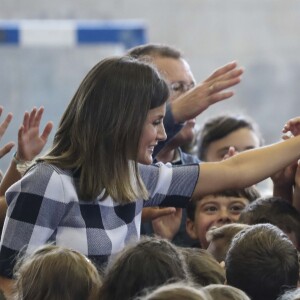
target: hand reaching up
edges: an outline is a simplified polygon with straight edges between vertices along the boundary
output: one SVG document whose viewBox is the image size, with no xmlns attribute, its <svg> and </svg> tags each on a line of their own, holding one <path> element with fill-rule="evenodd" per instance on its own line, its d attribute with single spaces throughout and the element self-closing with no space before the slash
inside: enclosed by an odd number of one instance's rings
<svg viewBox="0 0 300 300">
<path fill-rule="evenodd" d="M 53 127 L 53 122 L 48 122 L 45 127 L 41 135 L 39 134 L 40 128 L 40 123 L 44 110 L 43 106 L 38 109 L 34 107 L 30 113 L 25 112 L 23 122 L 19 129 L 18 136 L 18 140 L 17 159 L 21 161 L 30 161 L 34 159 L 42 150 L 47 142 L 50 133 Z"/>
<path fill-rule="evenodd" d="M 287 134 L 289 131 L 292 135 L 296 136 L 300 134 L 300 117 L 295 117 L 297 118 L 290 119 L 284 126 L 282 132 L 285 134 Z M 285 140 L 285 136 L 283 137 Z"/>
<path fill-rule="evenodd" d="M 9 113 L 4 120 L 0 125 L 0 139 L 2 138 L 6 131 L 13 117 L 12 113 Z M 1 158 L 11 151 L 15 144 L 14 142 L 10 142 L 4 145 L 4 146 L 0 148 L 0 158 Z M 3 111 L 3 107 L 0 106 L 0 116 L 1 116 Z"/>
</svg>

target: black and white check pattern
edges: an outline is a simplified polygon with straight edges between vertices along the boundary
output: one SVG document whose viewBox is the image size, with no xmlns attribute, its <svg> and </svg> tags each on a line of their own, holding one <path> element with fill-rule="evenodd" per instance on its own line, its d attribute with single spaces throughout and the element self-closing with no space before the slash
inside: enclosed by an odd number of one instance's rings
<svg viewBox="0 0 300 300">
<path fill-rule="evenodd" d="M 53 243 L 77 250 L 86 255 L 98 265 L 102 265 L 108 260 L 109 256 L 117 253 L 130 241 L 139 239 L 141 222 L 141 211 L 144 206 L 185 206 L 193 191 L 198 178 L 199 169 L 198 165 L 183 166 L 173 168 L 169 165 L 159 164 L 151 166 L 140 165 L 139 169 L 144 182 L 150 193 L 150 197 L 148 201 L 138 200 L 133 203 L 121 206 L 108 197 L 102 202 L 96 200 L 89 202 L 79 201 L 75 186 L 76 177 L 74 177 L 71 171 L 62 170 L 52 165 L 44 163 L 39 163 L 33 168 L 19 181 L 10 188 L 6 194 L 8 209 L 1 239 L 0 260 L 0 275 L 11 277 L 16 257 L 21 250 L 31 254 L 38 247 L 47 243 Z"/>
</svg>

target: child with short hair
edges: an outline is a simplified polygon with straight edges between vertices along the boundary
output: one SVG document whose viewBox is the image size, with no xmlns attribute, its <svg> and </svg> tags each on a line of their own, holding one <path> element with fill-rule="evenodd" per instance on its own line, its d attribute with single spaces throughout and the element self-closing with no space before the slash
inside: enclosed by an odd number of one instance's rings
<svg viewBox="0 0 300 300">
<path fill-rule="evenodd" d="M 235 235 L 242 230 L 243 230 L 250 227 L 249 225 L 245 224 L 236 223 L 232 223 L 219 227 L 212 227 L 207 233 L 206 238 L 209 243 L 207 250 L 216 260 L 220 263 L 224 261 L 232 240 Z"/>
<path fill-rule="evenodd" d="M 201 248 L 207 249 L 209 243 L 206 238 L 206 234 L 209 229 L 215 226 L 218 227 L 238 221 L 241 211 L 251 202 L 260 197 L 260 195 L 256 188 L 253 186 L 248 188 L 237 190 L 229 190 L 205 196 L 199 199 L 194 199 L 188 203 L 187 210 L 187 215 L 186 230 L 190 237 L 199 241 Z"/>
<path fill-rule="evenodd" d="M 41 247 L 32 254 L 21 259 L 16 266 L 17 268 L 15 275 L 16 279 L 15 285 L 16 293 L 16 299 L 23 300 L 51 300 L 55 299 L 74 300 L 98 300 L 101 283 L 101 278 L 95 266 L 83 255 L 77 251 L 59 246 L 47 244 Z"/>
<path fill-rule="evenodd" d="M 227 284 L 243 290 L 252 300 L 275 300 L 285 289 L 296 287 L 299 279 L 299 267 L 297 250 L 285 234 L 276 226 L 269 224 L 257 224 L 236 234 L 227 253 L 225 263 Z"/>
<path fill-rule="evenodd" d="M 177 282 L 175 283 L 167 284 L 160 287 L 150 292 L 144 296 L 134 300 L 183 300 L 181 299 L 190 300 L 213 300 L 209 293 L 203 289 L 195 287 L 184 282 Z"/>
<path fill-rule="evenodd" d="M 224 284 L 225 280 L 225 270 L 221 266 L 210 253 L 203 249 L 191 248 L 185 248 L 181 247 L 183 248 L 179 248 L 185 258 L 190 275 L 195 283 L 202 286 L 206 286 L 212 284 Z"/>
<path fill-rule="evenodd" d="M 168 282 L 175 282 L 189 279 L 186 263 L 182 254 L 177 247 L 167 240 L 156 237 L 151 237 L 145 236 L 139 241 L 128 246 L 110 262 L 106 271 L 101 289 L 101 300 L 130 300 L 134 297 L 136 297 L 146 288 L 152 288 L 157 287 Z"/>
<path fill-rule="evenodd" d="M 239 222 L 250 225 L 264 223 L 269 223 L 274 225 L 278 227 L 287 234 L 290 239 L 298 250 L 300 250 L 300 214 L 292 204 L 283 199 L 279 197 L 266 197 L 260 198 L 255 201 L 251 203 L 242 211 L 240 215 Z"/>
<path fill-rule="evenodd" d="M 241 290 L 237 288 L 228 285 L 218 284 L 212 284 L 203 288 L 203 291 L 209 292 L 213 299 L 230 300 L 250 300 L 250 298 Z"/>
</svg>

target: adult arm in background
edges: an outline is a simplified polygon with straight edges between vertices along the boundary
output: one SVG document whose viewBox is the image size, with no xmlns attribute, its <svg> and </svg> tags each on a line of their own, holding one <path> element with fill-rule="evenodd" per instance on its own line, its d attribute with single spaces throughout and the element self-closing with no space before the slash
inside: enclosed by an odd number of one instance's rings
<svg viewBox="0 0 300 300">
<path fill-rule="evenodd" d="M 234 95 L 233 91 L 223 91 L 239 83 L 241 79 L 240 78 L 243 72 L 243 68 L 238 68 L 236 62 L 231 62 L 217 69 L 205 80 L 201 83 L 198 84 L 193 88 L 184 94 L 168 104 L 164 124 L 167 135 L 167 140 L 158 143 L 154 150 L 154 158 L 159 152 L 182 128 L 182 124 L 188 120 L 195 118 L 213 104 L 229 98 Z"/>
</svg>

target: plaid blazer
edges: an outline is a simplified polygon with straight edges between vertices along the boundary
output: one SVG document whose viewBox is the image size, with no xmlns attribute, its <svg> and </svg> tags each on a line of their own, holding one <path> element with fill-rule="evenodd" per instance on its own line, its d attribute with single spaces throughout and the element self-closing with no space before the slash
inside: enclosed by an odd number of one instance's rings
<svg viewBox="0 0 300 300">
<path fill-rule="evenodd" d="M 36 248 L 47 243 L 52 243 L 77 250 L 88 257 L 98 266 L 106 263 L 109 257 L 119 252 L 130 241 L 140 239 L 141 214 L 143 206 L 175 206 L 184 207 L 192 194 L 199 175 L 199 165 L 193 165 L 173 167 L 169 165 L 159 164 L 149 166 L 139 165 L 139 170 L 150 196 L 148 200 L 138 199 L 133 203 L 122 205 L 118 204 L 109 197 L 102 201 L 92 198 L 90 202 L 79 200 L 75 183 L 78 179 L 71 170 L 63 170 L 47 163 L 39 163 L 26 173 L 24 177 L 10 188 L 6 194 L 8 208 L 0 244 L 0 274 L 11 278 L 16 259 L 20 252 L 28 254 L 33 252 Z"/>
</svg>

